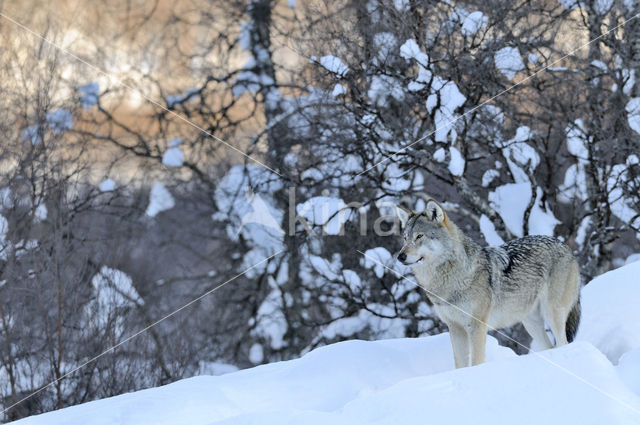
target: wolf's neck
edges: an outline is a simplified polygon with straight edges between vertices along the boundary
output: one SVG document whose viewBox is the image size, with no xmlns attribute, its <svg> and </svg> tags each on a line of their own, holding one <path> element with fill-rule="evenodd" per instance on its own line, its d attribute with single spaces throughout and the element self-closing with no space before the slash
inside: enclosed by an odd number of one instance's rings
<svg viewBox="0 0 640 425">
<path fill-rule="evenodd" d="M 455 245 L 456 249 L 452 252 L 438 264 L 423 263 L 414 267 L 414 273 L 420 285 L 426 290 L 434 293 L 439 296 L 446 297 L 451 293 L 464 290 L 469 285 L 470 277 L 475 273 L 476 265 L 474 260 L 481 249 L 482 248 L 471 239 L 465 235 L 456 226 L 452 231 L 453 236 L 457 243 Z"/>
<path fill-rule="evenodd" d="M 424 289 L 436 291 L 440 292 L 448 288 L 455 290 L 463 289 L 460 287 L 467 275 L 467 270 L 466 262 L 454 257 L 446 260 L 434 266 L 433 264 L 421 264 L 414 267 L 413 270 L 418 282 Z"/>
</svg>

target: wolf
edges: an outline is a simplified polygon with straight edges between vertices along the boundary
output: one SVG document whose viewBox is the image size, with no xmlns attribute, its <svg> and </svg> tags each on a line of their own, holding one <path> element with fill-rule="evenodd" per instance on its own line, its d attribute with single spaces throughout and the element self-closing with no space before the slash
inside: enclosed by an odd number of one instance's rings
<svg viewBox="0 0 640 425">
<path fill-rule="evenodd" d="M 440 204 L 433 200 L 428 200 L 424 212 L 419 213 L 402 207 L 396 207 L 404 243 L 396 257 L 400 262 L 411 267 L 419 285 L 425 290 L 438 315 L 448 326 L 454 355 L 455 367 L 459 368 L 484 362 L 487 329 L 507 328 L 521 321 L 539 348 L 546 349 L 553 347 L 545 328 L 545 322 L 550 327 L 557 347 L 566 344 L 574 339 L 580 320 L 580 295 L 581 279 L 577 261 L 569 247 L 557 239 L 546 236 L 528 236 L 510 241 L 500 247 L 482 247 L 467 236 L 451 221 Z"/>
</svg>

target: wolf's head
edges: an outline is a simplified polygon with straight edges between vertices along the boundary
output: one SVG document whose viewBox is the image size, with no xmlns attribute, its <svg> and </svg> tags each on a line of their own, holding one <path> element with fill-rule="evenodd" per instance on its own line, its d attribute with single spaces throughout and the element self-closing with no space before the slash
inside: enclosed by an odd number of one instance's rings
<svg viewBox="0 0 640 425">
<path fill-rule="evenodd" d="M 453 226 L 442 207 L 435 201 L 429 200 L 426 205 L 425 211 L 420 213 L 397 206 L 396 211 L 401 223 L 401 232 L 404 242 L 403 246 L 397 256 L 398 260 L 406 265 L 416 265 L 424 263 L 436 265 L 445 260 L 455 249 L 451 231 Z"/>
</svg>

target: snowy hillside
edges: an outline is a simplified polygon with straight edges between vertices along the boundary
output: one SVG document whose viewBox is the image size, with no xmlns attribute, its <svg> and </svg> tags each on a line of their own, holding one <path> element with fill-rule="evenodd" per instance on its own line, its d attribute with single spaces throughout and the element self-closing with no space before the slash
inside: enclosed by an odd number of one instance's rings
<svg viewBox="0 0 640 425">
<path fill-rule="evenodd" d="M 183 380 L 170 385 L 93 402 L 25 419 L 14 423 L 24 425 L 179 424 L 183 425 L 228 424 L 401 424 L 405 423 L 490 424 L 640 424 L 640 273 L 640 261 L 596 278 L 583 291 L 583 323 L 576 342 L 561 348 L 519 357 L 489 337 L 487 348 L 487 364 L 454 371 L 448 335 L 444 334 L 420 339 L 396 339 L 372 342 L 348 341 L 317 349 L 297 360 L 266 365 L 221 376 L 204 376 Z"/>
</svg>

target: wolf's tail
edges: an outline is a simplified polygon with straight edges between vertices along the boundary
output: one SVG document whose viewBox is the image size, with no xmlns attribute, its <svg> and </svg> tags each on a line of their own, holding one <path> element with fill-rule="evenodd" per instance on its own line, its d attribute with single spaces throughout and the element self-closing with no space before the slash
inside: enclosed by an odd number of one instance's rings
<svg viewBox="0 0 640 425">
<path fill-rule="evenodd" d="M 569 314 L 567 319 L 566 326 L 566 338 L 569 343 L 573 341 L 576 335 L 580 321 L 581 311 L 580 297 L 578 297 Z"/>
</svg>

